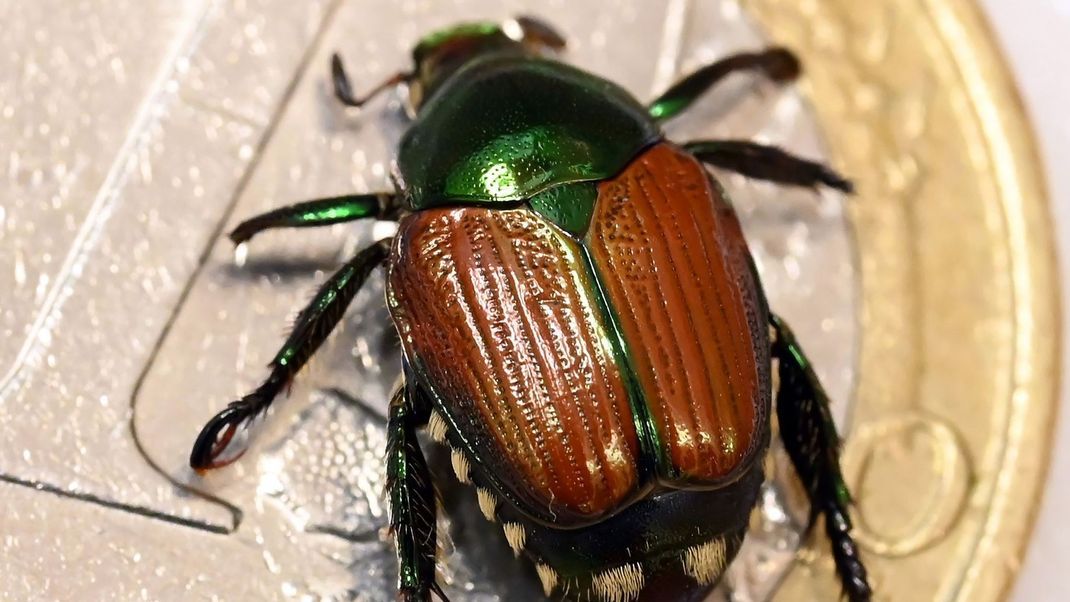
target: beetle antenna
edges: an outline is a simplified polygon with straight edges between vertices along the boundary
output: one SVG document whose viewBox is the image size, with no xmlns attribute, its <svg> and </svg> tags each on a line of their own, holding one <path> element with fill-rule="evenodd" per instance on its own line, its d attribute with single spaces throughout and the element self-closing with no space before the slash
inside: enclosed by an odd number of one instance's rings
<svg viewBox="0 0 1070 602">
<path fill-rule="evenodd" d="M 407 83 L 413 75 L 407 72 L 397 72 L 374 88 L 363 97 L 359 98 L 354 95 L 349 78 L 345 71 L 340 55 L 336 53 L 332 55 L 331 64 L 332 79 L 335 96 L 346 106 L 359 108 L 381 92 L 402 83 Z"/>
</svg>

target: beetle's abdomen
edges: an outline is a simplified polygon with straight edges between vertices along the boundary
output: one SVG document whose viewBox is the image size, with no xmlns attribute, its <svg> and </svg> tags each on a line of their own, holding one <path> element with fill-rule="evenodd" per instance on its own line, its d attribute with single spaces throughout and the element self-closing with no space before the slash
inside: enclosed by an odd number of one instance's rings
<svg viewBox="0 0 1070 602">
<path fill-rule="evenodd" d="M 641 388 L 662 452 L 659 468 L 663 481 L 712 483 L 734 475 L 763 444 L 769 400 L 769 353 L 765 305 L 736 216 L 702 166 L 692 156 L 665 142 L 645 151 L 615 178 L 600 184 L 598 200 L 586 242 L 626 343 L 628 357 Z"/>
<path fill-rule="evenodd" d="M 618 508 L 638 487 L 637 463 L 638 442 L 627 393 L 577 242 L 528 209 L 496 210 L 467 207 L 423 210 L 402 220 L 388 280 L 388 301 L 410 364 L 445 412 L 480 474 L 531 514 L 565 525 L 587 522 Z"/>
</svg>

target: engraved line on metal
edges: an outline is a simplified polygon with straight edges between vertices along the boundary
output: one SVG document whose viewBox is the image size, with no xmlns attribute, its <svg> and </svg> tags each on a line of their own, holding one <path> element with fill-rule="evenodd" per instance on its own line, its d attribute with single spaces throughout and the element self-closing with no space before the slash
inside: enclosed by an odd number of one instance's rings
<svg viewBox="0 0 1070 602">
<path fill-rule="evenodd" d="M 685 33 L 692 6 L 690 0 L 670 0 L 666 7 L 663 25 L 661 42 L 650 91 L 650 95 L 655 98 L 672 84 L 678 73 L 680 60 L 685 40 Z"/>
<path fill-rule="evenodd" d="M 135 514 L 146 518 L 220 534 L 228 534 L 230 530 L 209 523 L 177 516 L 158 511 L 142 506 L 126 504 L 106 499 L 87 493 L 74 492 L 46 483 L 37 481 L 20 479 L 9 475 L 0 475 L 0 482 L 53 494 L 65 498 L 88 502 L 107 508 Z"/>
<path fill-rule="evenodd" d="M 240 508 L 216 496 L 175 480 L 151 458 L 138 435 L 136 425 L 138 401 L 143 384 L 171 330 L 194 285 L 199 279 L 216 243 L 238 202 L 258 168 L 265 148 L 272 138 L 294 94 L 317 53 L 338 9 L 341 5 L 342 0 L 334 0 L 328 7 L 320 24 L 282 95 L 277 108 L 258 142 L 248 166 L 227 203 L 225 210 L 201 252 L 194 270 L 183 289 L 172 313 L 163 328 L 136 382 L 130 399 L 131 415 L 128 425 L 136 447 L 148 464 L 169 482 L 181 489 L 223 506 L 232 513 L 232 526 L 224 532 L 234 532 L 242 520 L 243 514 Z"/>
<path fill-rule="evenodd" d="M 22 374 L 33 366 L 31 358 L 41 356 L 52 339 L 41 334 L 52 328 L 63 305 L 73 292 L 72 282 L 79 279 L 90 249 L 94 246 L 103 227 L 108 221 L 120 196 L 120 192 L 138 163 L 136 159 L 141 148 L 149 143 L 148 133 L 164 114 L 157 108 L 169 97 L 176 97 L 165 85 L 179 74 L 178 62 L 190 60 L 207 29 L 205 25 L 211 16 L 213 4 L 208 4 L 205 9 L 192 23 L 188 30 L 177 36 L 178 41 L 165 56 L 163 67 L 149 87 L 150 92 L 140 106 L 130 129 L 109 169 L 104 181 L 98 191 L 49 291 L 42 304 L 11 367 L 0 381 L 0 405 L 18 390 Z"/>
</svg>

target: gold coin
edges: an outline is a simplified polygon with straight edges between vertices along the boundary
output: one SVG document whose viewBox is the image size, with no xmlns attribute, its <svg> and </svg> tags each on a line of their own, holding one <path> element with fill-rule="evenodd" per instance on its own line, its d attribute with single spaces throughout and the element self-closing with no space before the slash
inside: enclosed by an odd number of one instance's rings
<svg viewBox="0 0 1070 602">
<path fill-rule="evenodd" d="M 798 50 L 808 69 L 803 85 L 818 114 L 837 162 L 860 186 L 848 209 L 856 232 L 862 283 L 862 343 L 854 422 L 846 447 L 845 470 L 857 501 L 856 528 L 879 600 L 956 600 L 980 602 L 1006 599 L 1019 567 L 1035 516 L 1048 461 L 1057 388 L 1058 317 L 1054 255 L 1046 194 L 1034 143 L 1010 78 L 977 7 L 968 0 L 746 0 L 745 5 L 768 29 L 770 38 Z M 780 600 L 835 600 L 840 596 L 827 547 L 816 539 L 776 596 Z"/>
</svg>

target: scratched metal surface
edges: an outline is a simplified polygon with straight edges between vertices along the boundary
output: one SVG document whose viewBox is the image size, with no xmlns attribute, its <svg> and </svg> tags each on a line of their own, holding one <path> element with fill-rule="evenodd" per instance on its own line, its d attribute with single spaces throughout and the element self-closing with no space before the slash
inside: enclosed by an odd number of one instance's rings
<svg viewBox="0 0 1070 602">
<path fill-rule="evenodd" d="M 317 232 L 279 232 L 259 237 L 240 268 L 220 232 L 244 216 L 299 199 L 389 187 L 390 151 L 405 125 L 397 95 L 381 99 L 357 116 L 338 107 L 327 94 L 327 56 L 335 49 L 347 57 L 355 83 L 363 88 L 405 65 L 408 49 L 422 32 L 460 20 L 532 13 L 550 18 L 569 38 L 568 60 L 618 81 L 642 98 L 651 98 L 681 71 L 733 51 L 763 45 L 759 31 L 731 0 L 585 3 L 456 0 L 399 2 L 247 0 L 122 0 L 75 3 L 52 0 L 4 5 L 5 51 L 0 57 L 0 356 L 0 599 L 391 599 L 395 561 L 382 533 L 387 517 L 382 495 L 385 398 L 398 370 L 398 347 L 387 321 L 380 277 L 357 298 L 344 325 L 293 390 L 252 432 L 251 449 L 238 464 L 200 480 L 185 467 L 188 449 L 201 424 L 223 405 L 258 382 L 291 317 L 334 266 L 387 225 L 337 226 Z M 724 177 L 747 228 L 773 307 L 794 323 L 831 392 L 841 421 L 847 414 L 856 354 L 856 272 L 841 199 Z M 676 139 L 716 136 L 760 138 L 811 156 L 823 157 L 820 131 L 800 94 L 739 78 L 667 128 Z M 441 571 L 454 600 L 517 600 L 538 589 L 531 568 L 512 559 L 495 527 L 478 518 L 473 492 L 459 488 L 449 475 L 441 480 L 452 540 Z M 791 484 L 782 474 L 766 494 L 747 546 L 716 599 L 764 600 L 797 554 L 798 507 L 785 501 Z"/>
</svg>

